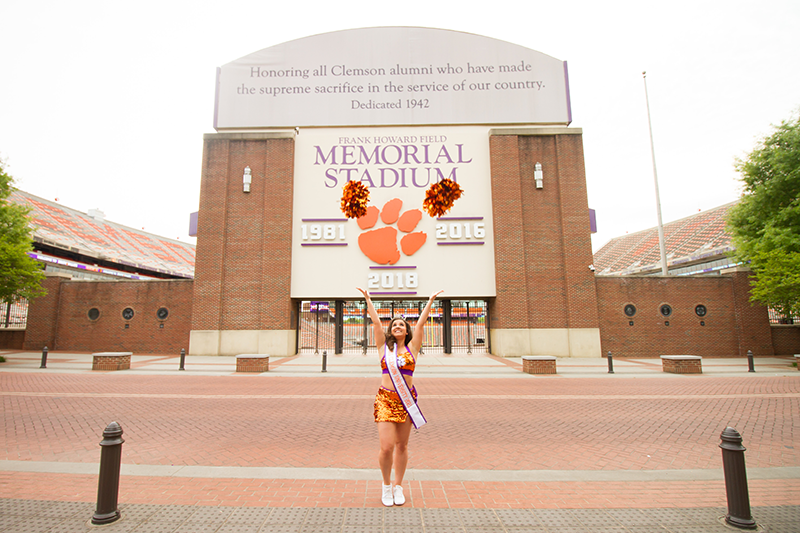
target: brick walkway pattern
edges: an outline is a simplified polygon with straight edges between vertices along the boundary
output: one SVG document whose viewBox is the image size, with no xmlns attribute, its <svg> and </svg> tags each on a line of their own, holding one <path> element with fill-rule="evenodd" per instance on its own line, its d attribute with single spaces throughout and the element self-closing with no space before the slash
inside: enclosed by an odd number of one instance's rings
<svg viewBox="0 0 800 533">
<path fill-rule="evenodd" d="M 521 379 L 417 378 L 421 406 L 430 423 L 410 437 L 411 469 L 484 472 L 481 480 L 468 481 L 407 481 L 408 508 L 581 508 L 726 507 L 724 484 L 721 480 L 659 480 L 659 471 L 722 469 L 718 435 L 728 425 L 743 434 L 748 468 L 797 467 L 800 420 L 800 379 L 792 377 L 710 378 L 701 377 L 630 379 L 560 378 L 556 376 Z M 256 376 L 145 376 L 120 373 L 87 374 L 0 373 L 0 397 L 3 403 L 2 459 L 6 461 L 98 464 L 102 429 L 113 420 L 124 428 L 123 463 L 133 465 L 165 465 L 339 469 L 375 469 L 375 480 L 293 479 L 192 478 L 159 476 L 122 476 L 119 502 L 139 504 L 336 507 L 378 507 L 377 434 L 370 413 L 379 378 L 288 377 L 261 379 Z M 0 472 L 0 497 L 88 502 L 96 500 L 97 475 L 42 472 Z M 492 471 L 601 471 L 606 472 L 637 471 L 651 473 L 653 481 L 492 481 Z M 800 479 L 783 479 L 751 479 L 749 485 L 752 506 L 800 505 Z"/>
</svg>

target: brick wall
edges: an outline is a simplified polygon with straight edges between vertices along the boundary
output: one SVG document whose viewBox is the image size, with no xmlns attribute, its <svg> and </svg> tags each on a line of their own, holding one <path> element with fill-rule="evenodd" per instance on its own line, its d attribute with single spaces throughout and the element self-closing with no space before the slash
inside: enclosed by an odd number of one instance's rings
<svg viewBox="0 0 800 533">
<path fill-rule="evenodd" d="M 787 355 L 800 354 L 800 325 L 787 326 L 781 325 L 771 327 L 772 340 L 774 351 L 776 355 Z"/>
<path fill-rule="evenodd" d="M 287 330 L 297 327 L 290 294 L 294 140 L 282 134 L 209 134 L 205 139 L 196 256 L 192 330 Z M 244 194 L 242 176 L 247 165 L 251 168 L 252 179 L 251 192 Z"/>
<path fill-rule="evenodd" d="M 597 277 L 598 308 L 601 326 L 601 342 L 604 355 L 611 351 L 614 356 L 644 356 L 677 355 L 731 356 L 738 354 L 738 341 L 732 333 L 735 329 L 735 305 L 732 292 L 732 280 L 729 276 L 699 277 L 661 277 L 657 276 L 631 277 Z M 659 311 L 662 304 L 670 305 L 673 311 L 671 316 L 665 318 Z M 702 318 L 697 316 L 694 309 L 698 304 L 707 307 L 707 314 Z M 635 315 L 629 318 L 623 310 L 629 303 L 636 307 Z"/>
<path fill-rule="evenodd" d="M 700 277 L 662 277 L 658 276 L 596 277 L 603 355 L 610 351 L 615 356 L 645 356 L 652 357 L 661 355 L 744 356 L 749 349 L 756 355 L 773 355 L 771 337 L 766 310 L 757 306 L 752 306 L 737 291 L 747 286 L 747 273 L 734 273 L 729 275 Z M 628 303 L 636 306 L 636 314 L 630 318 L 623 310 Z M 664 303 L 672 307 L 672 314 L 667 318 L 659 312 Z M 694 309 L 699 305 L 705 306 L 707 311 L 704 317 L 697 316 Z M 764 335 L 770 335 L 770 341 L 764 342 Z"/>
<path fill-rule="evenodd" d="M 519 145 L 517 136 L 491 136 L 490 140 L 493 216 L 495 251 L 496 297 L 489 302 L 490 329 L 501 329 L 524 328 L 528 327 L 526 288 L 526 248 L 520 245 L 524 240 L 523 201 L 519 162 Z"/>
<path fill-rule="evenodd" d="M 0 349 L 17 350 L 23 349 L 25 336 L 25 329 L 0 329 Z"/>
<path fill-rule="evenodd" d="M 732 269 L 729 274 L 733 281 L 733 297 L 736 304 L 736 330 L 731 332 L 738 337 L 738 355 L 746 356 L 748 350 L 752 350 L 754 355 L 773 355 L 772 334 L 767 307 L 750 302 L 751 273 L 748 268 L 740 268 Z"/>
<path fill-rule="evenodd" d="M 569 134 L 532 129 L 513 134 L 494 132 L 490 139 L 497 295 L 490 303 L 491 328 L 503 329 L 522 328 L 598 328 L 597 304 L 593 273 L 588 268 L 592 262 L 588 206 L 580 129 Z M 535 189 L 534 170 L 536 162 L 543 164 L 543 189 Z"/>
<path fill-rule="evenodd" d="M 25 343 L 25 350 L 39 350 L 46 345 L 51 350 L 89 352 L 114 351 L 130 351 L 136 354 L 149 353 L 178 354 L 182 348 L 188 348 L 193 282 L 189 280 L 163 281 L 69 281 L 62 278 L 49 278 L 44 282 L 49 295 L 31 301 Z M 132 318 L 126 320 L 121 312 L 129 307 L 135 312 Z M 168 317 L 162 320 L 156 314 L 161 307 L 168 309 Z M 88 315 L 91 308 L 99 309 L 99 317 L 93 321 Z"/>
</svg>

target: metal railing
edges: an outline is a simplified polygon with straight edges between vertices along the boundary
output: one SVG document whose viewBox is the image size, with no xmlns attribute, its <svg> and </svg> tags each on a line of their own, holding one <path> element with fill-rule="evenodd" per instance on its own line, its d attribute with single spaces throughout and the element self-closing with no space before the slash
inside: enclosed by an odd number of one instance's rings
<svg viewBox="0 0 800 533">
<path fill-rule="evenodd" d="M 771 324 L 789 325 L 796 324 L 800 324 L 800 316 L 795 315 L 791 315 L 787 316 L 782 314 L 771 308 L 768 308 L 770 325 Z"/>
<path fill-rule="evenodd" d="M 21 299 L 9 304 L 0 301 L 0 328 L 7 329 L 25 329 L 27 325 L 27 319 L 29 303 L 26 299 Z"/>
</svg>

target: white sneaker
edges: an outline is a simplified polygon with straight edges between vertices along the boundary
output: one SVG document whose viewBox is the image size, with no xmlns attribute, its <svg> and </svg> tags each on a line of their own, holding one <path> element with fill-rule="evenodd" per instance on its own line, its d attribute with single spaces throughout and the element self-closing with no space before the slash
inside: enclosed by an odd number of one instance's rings
<svg viewBox="0 0 800 533">
<path fill-rule="evenodd" d="M 388 507 L 394 505 L 394 500 L 392 490 L 392 485 L 382 485 L 382 495 L 381 500 L 383 505 Z"/>
<path fill-rule="evenodd" d="M 405 498 L 403 494 L 403 490 L 402 486 L 398 485 L 394 486 L 394 490 L 393 497 L 394 505 L 401 506 L 405 503 Z"/>
</svg>

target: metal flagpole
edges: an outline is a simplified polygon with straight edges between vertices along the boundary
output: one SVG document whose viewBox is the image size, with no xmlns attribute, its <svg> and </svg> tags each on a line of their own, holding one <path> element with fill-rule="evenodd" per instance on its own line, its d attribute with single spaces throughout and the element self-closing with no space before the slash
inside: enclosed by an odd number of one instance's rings
<svg viewBox="0 0 800 533">
<path fill-rule="evenodd" d="M 644 81 L 649 131 L 650 135 L 651 153 L 652 158 L 656 200 L 659 242 L 660 253 L 662 269 L 662 275 L 667 276 L 668 272 L 664 232 L 662 223 L 661 206 L 657 175 L 655 155 L 651 120 L 650 116 L 649 101 L 646 82 L 646 71 L 642 72 Z"/>
</svg>

